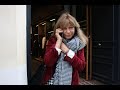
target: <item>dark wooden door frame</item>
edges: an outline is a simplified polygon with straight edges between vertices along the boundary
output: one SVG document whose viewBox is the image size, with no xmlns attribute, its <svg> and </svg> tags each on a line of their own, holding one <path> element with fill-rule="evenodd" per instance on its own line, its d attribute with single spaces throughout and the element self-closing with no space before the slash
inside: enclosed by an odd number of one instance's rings
<svg viewBox="0 0 120 90">
<path fill-rule="evenodd" d="M 31 5 L 26 5 L 26 33 L 27 47 L 26 45 L 27 49 L 26 47 L 27 51 L 27 77 L 28 85 L 29 85 L 31 78 L 31 73 L 32 69 L 30 68 L 32 68 L 31 61 L 31 54 L 30 56 L 31 50 L 31 38 L 30 34 L 31 20 Z"/>
</svg>

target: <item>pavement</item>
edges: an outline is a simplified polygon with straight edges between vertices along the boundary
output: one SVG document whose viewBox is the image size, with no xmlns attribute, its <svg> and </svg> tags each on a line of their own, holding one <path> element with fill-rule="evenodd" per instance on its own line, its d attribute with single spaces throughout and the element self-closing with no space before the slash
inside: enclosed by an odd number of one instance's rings
<svg viewBox="0 0 120 90">
<path fill-rule="evenodd" d="M 92 80 L 94 79 L 90 80 L 87 80 L 83 78 L 80 78 L 80 85 L 105 85 L 105 84 L 97 80 Z"/>
</svg>

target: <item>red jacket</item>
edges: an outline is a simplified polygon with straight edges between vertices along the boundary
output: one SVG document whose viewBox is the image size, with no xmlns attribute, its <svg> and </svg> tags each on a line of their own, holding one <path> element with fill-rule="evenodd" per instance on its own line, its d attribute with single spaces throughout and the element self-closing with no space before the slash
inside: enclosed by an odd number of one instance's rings
<svg viewBox="0 0 120 90">
<path fill-rule="evenodd" d="M 57 50 L 55 48 L 56 40 L 57 40 L 53 35 L 49 40 L 47 45 L 46 46 L 46 51 L 44 57 L 44 61 L 47 67 L 45 73 L 43 77 L 43 82 L 45 83 L 49 80 L 50 80 L 54 73 L 55 69 L 55 65 L 59 57 Z M 78 71 L 82 71 L 85 67 L 86 64 L 84 54 L 84 48 L 82 49 L 78 51 L 77 50 L 77 54 L 76 52 L 74 56 L 72 59 L 66 55 L 64 59 L 64 60 L 69 62 L 72 66 L 73 67 L 72 80 L 72 85 L 79 85 L 80 80 Z"/>
</svg>

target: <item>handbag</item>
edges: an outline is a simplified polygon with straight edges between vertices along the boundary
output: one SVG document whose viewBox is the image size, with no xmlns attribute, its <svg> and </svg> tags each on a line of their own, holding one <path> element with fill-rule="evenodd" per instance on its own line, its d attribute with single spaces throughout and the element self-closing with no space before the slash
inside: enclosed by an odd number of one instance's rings
<svg viewBox="0 0 120 90">
<path fill-rule="evenodd" d="M 33 76 L 30 82 L 30 85 L 42 85 L 42 81 L 46 68 L 46 66 L 43 61 L 38 68 L 35 75 Z"/>
<path fill-rule="evenodd" d="M 43 81 L 43 77 L 46 69 L 46 65 L 43 63 L 45 62 L 43 62 L 40 68 L 40 72 L 41 70 L 40 75 L 39 83 L 41 86 L 43 82 L 41 81 Z"/>
</svg>

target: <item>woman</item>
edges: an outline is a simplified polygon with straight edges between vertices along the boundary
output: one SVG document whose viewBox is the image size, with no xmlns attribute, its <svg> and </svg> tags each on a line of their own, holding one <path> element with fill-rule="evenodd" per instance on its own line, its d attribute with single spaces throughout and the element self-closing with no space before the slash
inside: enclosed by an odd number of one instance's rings
<svg viewBox="0 0 120 90">
<path fill-rule="evenodd" d="M 78 72 L 82 71 L 85 67 L 86 64 L 84 54 L 84 48 L 86 45 L 88 41 L 87 37 L 84 34 L 80 28 L 80 26 L 76 19 L 68 13 L 63 13 L 60 17 L 56 23 L 55 27 L 54 28 L 54 34 L 49 40 L 46 46 L 46 51 L 44 56 L 44 60 L 46 67 L 45 75 L 44 75 L 43 79 L 43 83 L 47 85 L 79 85 L 80 80 L 79 78 L 79 74 Z"/>
</svg>

